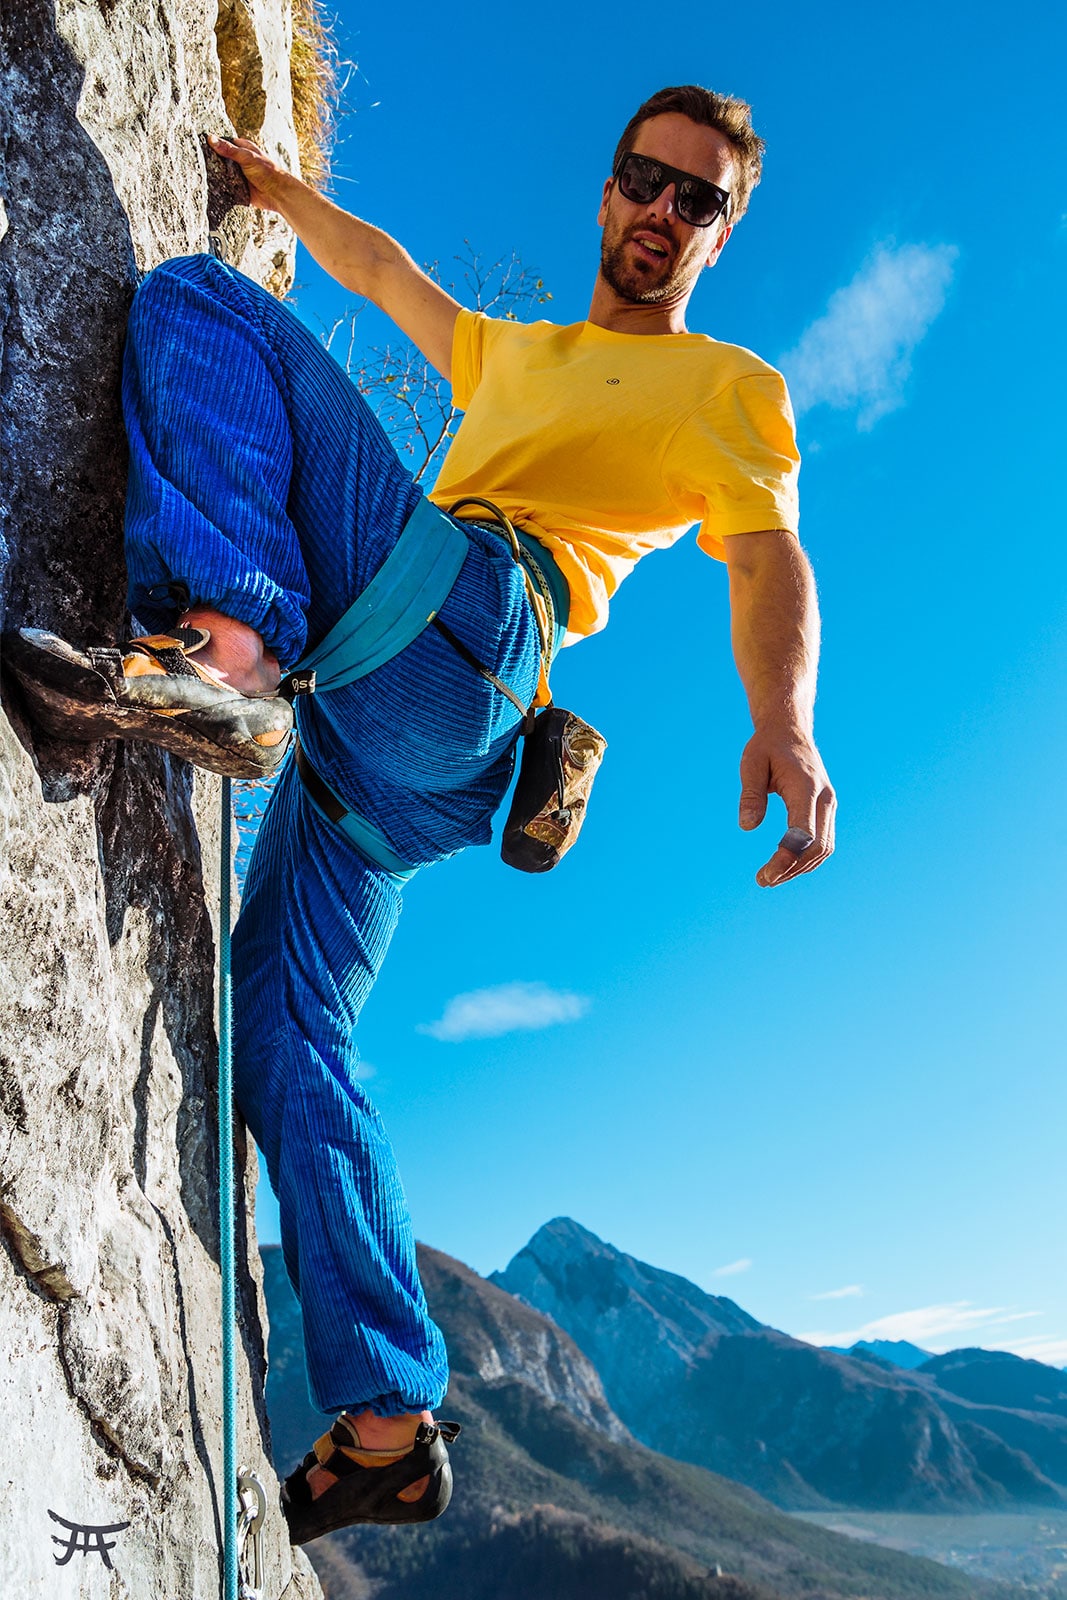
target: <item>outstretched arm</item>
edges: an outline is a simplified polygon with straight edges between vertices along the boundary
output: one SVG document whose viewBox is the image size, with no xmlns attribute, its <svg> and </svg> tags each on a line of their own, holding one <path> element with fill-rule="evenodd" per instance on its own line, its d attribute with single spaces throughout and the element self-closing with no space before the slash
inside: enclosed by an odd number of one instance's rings
<svg viewBox="0 0 1067 1600">
<path fill-rule="evenodd" d="M 771 887 L 818 866 L 833 851 L 836 799 L 814 741 L 813 720 L 819 641 L 819 621 L 813 577 L 807 559 L 793 535 L 781 529 L 729 536 L 724 542 L 729 573 L 733 648 L 738 670 L 748 697 L 754 729 L 741 760 L 740 826 L 747 830 L 757 828 L 765 817 L 769 794 L 778 794 L 785 802 L 789 829 L 801 829 L 814 841 L 798 855 L 781 845 L 757 873 L 757 883 Z"/>
<path fill-rule="evenodd" d="M 395 322 L 446 380 L 450 380 L 452 335 L 460 304 L 422 271 L 399 243 L 381 230 L 342 210 L 276 163 L 249 140 L 210 139 L 216 153 L 240 166 L 248 183 L 251 205 L 281 214 L 322 267 L 342 285 L 371 300 Z"/>
</svg>

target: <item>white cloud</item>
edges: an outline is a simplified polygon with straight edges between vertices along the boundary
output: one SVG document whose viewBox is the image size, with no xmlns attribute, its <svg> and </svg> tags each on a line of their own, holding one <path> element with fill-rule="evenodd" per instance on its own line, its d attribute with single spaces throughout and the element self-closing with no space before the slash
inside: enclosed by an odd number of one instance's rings
<svg viewBox="0 0 1067 1600">
<path fill-rule="evenodd" d="M 1039 1312 L 1015 1312 L 1005 1308 L 976 1308 L 967 1300 L 892 1314 L 872 1321 L 857 1329 L 842 1331 L 812 1331 L 797 1336 L 811 1344 L 849 1347 L 858 1341 L 887 1340 L 905 1340 L 924 1348 L 945 1350 L 961 1347 L 976 1330 L 984 1328 L 996 1329 L 1043 1314 Z"/>
<path fill-rule="evenodd" d="M 876 248 L 852 281 L 831 296 L 826 312 L 807 327 L 794 348 L 779 359 L 799 415 L 821 404 L 857 412 L 857 426 L 862 432 L 902 405 L 913 352 L 943 308 L 959 251 L 953 245 L 881 245 Z"/>
<path fill-rule="evenodd" d="M 808 1299 L 814 1301 L 824 1301 L 863 1297 L 864 1291 L 861 1285 L 850 1285 L 837 1289 L 809 1295 Z"/>
<path fill-rule="evenodd" d="M 734 1262 L 719 1267 L 713 1270 L 712 1277 L 724 1277 L 737 1275 L 748 1271 L 754 1265 L 751 1258 L 743 1258 Z"/>
<path fill-rule="evenodd" d="M 987 1348 L 1007 1350 L 1014 1354 L 1058 1368 L 1067 1367 L 1067 1339 L 1042 1336 L 1033 1336 L 1006 1344 L 993 1343 Z"/>
<path fill-rule="evenodd" d="M 448 1002 L 441 1017 L 436 1022 L 418 1025 L 418 1031 L 443 1041 L 457 1042 L 472 1038 L 497 1037 L 514 1031 L 533 1030 L 576 1020 L 585 1014 L 589 1005 L 588 998 L 565 991 L 556 991 L 541 983 L 514 982 L 457 995 Z"/>
</svg>

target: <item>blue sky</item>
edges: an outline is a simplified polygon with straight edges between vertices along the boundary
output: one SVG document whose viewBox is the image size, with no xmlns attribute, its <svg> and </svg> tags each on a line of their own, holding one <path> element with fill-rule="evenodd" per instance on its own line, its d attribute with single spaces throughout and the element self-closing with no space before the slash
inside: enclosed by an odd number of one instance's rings
<svg viewBox="0 0 1067 1600">
<path fill-rule="evenodd" d="M 787 371 L 800 413 L 802 536 L 816 568 L 825 625 L 818 736 L 841 802 L 837 856 L 817 874 L 770 892 L 753 883 L 781 828 L 780 811 L 753 837 L 736 829 L 737 765 L 749 723 L 729 652 L 725 573 L 687 541 L 644 562 L 618 595 L 607 632 L 563 654 L 553 688 L 608 736 L 610 747 L 581 844 L 553 875 L 524 879 L 486 849 L 425 873 L 411 886 L 393 950 L 361 1022 L 364 1067 L 397 1148 L 419 1236 L 485 1272 L 504 1263 L 546 1219 L 567 1213 L 620 1247 L 732 1297 L 765 1322 L 824 1342 L 903 1336 L 934 1350 L 980 1343 L 1067 1364 L 1067 1291 L 1064 1280 L 1064 617 L 1063 514 L 1055 493 L 1063 447 L 1063 275 L 1067 258 L 1059 38 L 1038 7 L 933 6 L 718 9 L 681 0 L 661 30 L 648 7 L 467 9 L 356 6 L 336 7 L 339 51 L 352 63 L 335 164 L 334 197 L 446 267 L 467 239 L 489 260 L 513 250 L 551 289 L 554 321 L 585 317 L 597 258 L 596 204 L 617 135 L 635 105 L 661 85 L 692 80 L 747 97 L 770 151 L 751 210 L 692 300 L 689 327 L 752 348 Z M 350 301 L 302 256 L 296 305 L 308 322 L 331 321 Z"/>
</svg>

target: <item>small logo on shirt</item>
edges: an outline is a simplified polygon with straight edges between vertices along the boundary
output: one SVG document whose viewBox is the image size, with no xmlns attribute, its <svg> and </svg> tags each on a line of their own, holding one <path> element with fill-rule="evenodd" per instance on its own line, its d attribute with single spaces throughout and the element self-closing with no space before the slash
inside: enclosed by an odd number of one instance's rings
<svg viewBox="0 0 1067 1600">
<path fill-rule="evenodd" d="M 619 378 L 609 378 L 605 381 L 610 385 L 617 385 L 621 382 Z"/>
</svg>

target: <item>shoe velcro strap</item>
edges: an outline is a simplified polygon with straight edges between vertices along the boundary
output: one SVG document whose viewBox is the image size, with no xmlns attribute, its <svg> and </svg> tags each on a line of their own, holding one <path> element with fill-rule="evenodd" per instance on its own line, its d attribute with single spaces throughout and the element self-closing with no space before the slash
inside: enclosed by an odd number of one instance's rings
<svg viewBox="0 0 1067 1600">
<path fill-rule="evenodd" d="M 178 647 L 173 648 L 167 647 L 163 648 L 147 647 L 139 642 L 132 647 L 143 654 L 151 656 L 163 666 L 168 676 L 195 678 L 200 676 L 186 659 L 183 651 Z"/>
<path fill-rule="evenodd" d="M 201 675 L 186 657 L 204 643 L 203 630 L 179 630 L 173 635 L 163 635 L 126 641 L 123 651 L 140 653 L 157 661 L 169 676 L 200 679 Z"/>
</svg>

